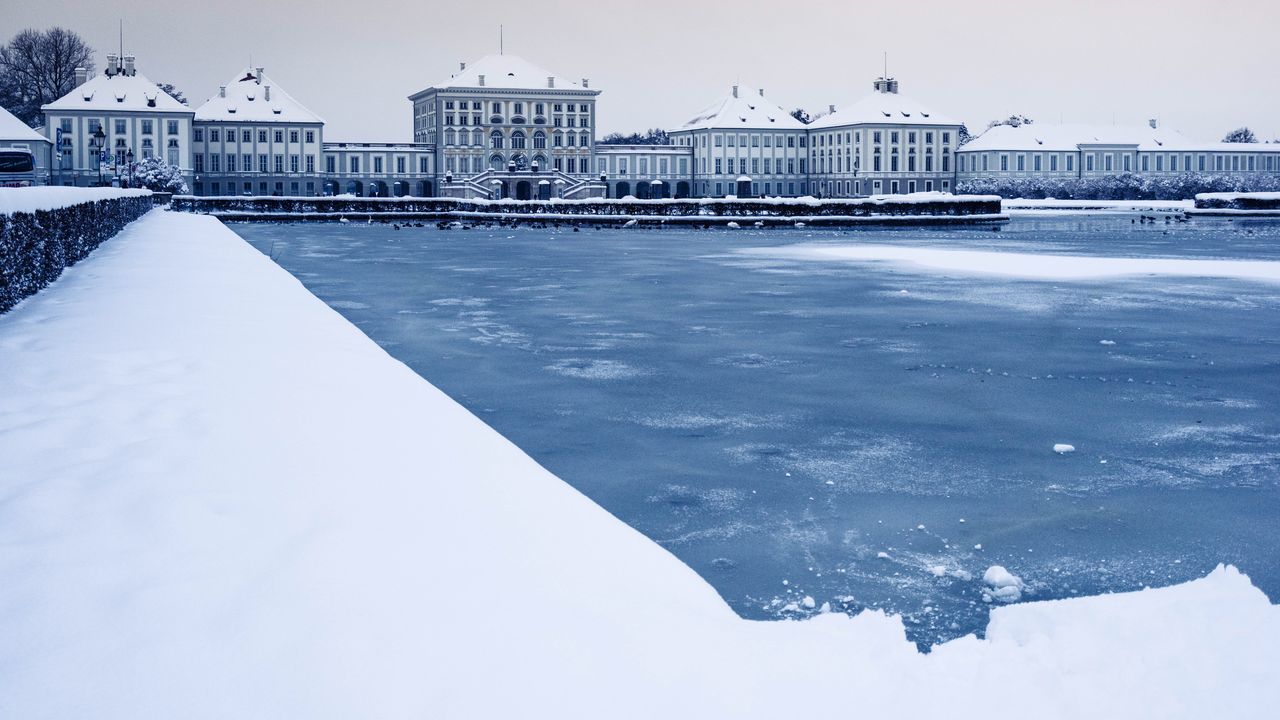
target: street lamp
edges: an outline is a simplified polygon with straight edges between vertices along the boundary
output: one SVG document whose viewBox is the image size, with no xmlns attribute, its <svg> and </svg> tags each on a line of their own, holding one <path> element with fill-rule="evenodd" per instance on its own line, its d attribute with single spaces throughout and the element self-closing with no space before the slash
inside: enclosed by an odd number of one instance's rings
<svg viewBox="0 0 1280 720">
<path fill-rule="evenodd" d="M 104 146 L 106 135 L 100 124 L 94 132 L 92 136 L 96 142 L 96 146 L 97 158 L 96 162 L 98 171 L 98 186 L 102 186 L 103 182 L 102 177 L 102 150 Z M 93 142 L 90 146 L 94 146 Z"/>
<path fill-rule="evenodd" d="M 133 187 L 134 175 L 134 161 L 135 155 L 132 149 L 130 148 L 126 155 L 129 173 L 129 187 Z"/>
</svg>

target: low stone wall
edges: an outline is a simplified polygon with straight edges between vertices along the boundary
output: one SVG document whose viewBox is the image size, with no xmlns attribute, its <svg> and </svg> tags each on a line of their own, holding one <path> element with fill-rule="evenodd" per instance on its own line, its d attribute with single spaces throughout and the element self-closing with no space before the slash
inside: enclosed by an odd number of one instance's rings
<svg viewBox="0 0 1280 720">
<path fill-rule="evenodd" d="M 705 223 L 734 221 L 779 224 L 803 221 L 819 224 L 853 224 L 884 219 L 935 221 L 986 221 L 1003 219 L 999 197 L 928 194 L 841 200 L 819 200 L 810 198 L 614 200 L 610 199 L 529 201 L 507 200 L 490 201 L 443 198 L 369 198 L 211 197 L 174 196 L 172 209 L 211 214 L 226 220 L 400 220 L 421 219 L 444 220 L 490 220 L 518 222 L 542 222 L 547 221 L 625 223 L 633 220 L 646 223 L 661 222 Z"/>
<path fill-rule="evenodd" d="M 28 212 L 0 213 L 0 313 L 6 312 L 23 299 L 37 292 L 57 279 L 64 269 L 81 260 L 104 241 L 115 235 L 128 224 L 153 208 L 153 197 L 147 194 L 135 195 L 87 201 L 50 209 L 38 209 Z"/>
<path fill-rule="evenodd" d="M 1269 216 L 1280 215 L 1280 192 L 1259 192 L 1257 193 L 1204 193 L 1196 195 L 1194 214 L 1209 215 L 1258 215 Z"/>
</svg>

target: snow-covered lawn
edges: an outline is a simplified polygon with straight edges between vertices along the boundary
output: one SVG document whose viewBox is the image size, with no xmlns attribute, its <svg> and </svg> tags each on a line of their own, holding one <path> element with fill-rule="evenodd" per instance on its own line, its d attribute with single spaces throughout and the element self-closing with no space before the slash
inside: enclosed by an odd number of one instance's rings
<svg viewBox="0 0 1280 720">
<path fill-rule="evenodd" d="M 875 613 L 776 623 L 743 622 L 694 572 L 555 477 L 380 348 L 269 260 L 210 217 L 155 210 L 0 321 L 0 718 L 773 718 L 790 716 L 1120 718 L 1268 717 L 1280 703 L 1280 610 L 1232 568 L 1182 586 L 1125 595 L 1004 606 L 994 610 L 987 639 L 963 638 L 921 655 L 905 640 L 900 620 Z M 990 584 L 1012 598 L 1013 577 L 992 570 Z"/>
<path fill-rule="evenodd" d="M 1148 212 L 1163 213 L 1181 213 L 1194 207 L 1194 200 L 1100 200 L 1048 199 L 1018 199 L 1003 199 L 1002 204 L 1003 210 L 1011 215 L 1022 216 L 1040 215 L 1134 213 Z"/>
<path fill-rule="evenodd" d="M 1274 282 L 1280 282 L 1280 262 L 1253 260 L 1221 260 L 1178 258 L 1132 258 L 945 249 L 886 245 L 797 244 L 778 247 L 740 249 L 739 253 L 803 261 L 888 262 L 909 270 L 950 272 L 974 275 L 993 275 L 1040 280 L 1092 280 L 1129 276 L 1156 275 L 1172 277 L 1215 277 Z"/>
</svg>

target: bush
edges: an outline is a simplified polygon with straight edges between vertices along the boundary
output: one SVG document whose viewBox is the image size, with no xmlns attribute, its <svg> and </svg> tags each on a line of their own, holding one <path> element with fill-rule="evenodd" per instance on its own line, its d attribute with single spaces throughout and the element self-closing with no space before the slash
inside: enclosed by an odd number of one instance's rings
<svg viewBox="0 0 1280 720">
<path fill-rule="evenodd" d="M 156 192 L 166 192 L 174 194 L 186 194 L 189 190 L 182 176 L 180 169 L 170 165 L 161 158 L 157 157 L 151 157 L 143 160 L 137 164 L 134 175 L 136 182 L 141 186 Z"/>
<path fill-rule="evenodd" d="M 37 292 L 57 279 L 64 269 L 84 258 L 102 242 L 118 233 L 124 226 L 146 213 L 152 206 L 152 197 L 141 195 L 87 202 L 47 211 L 27 213 L 0 214 L 0 313 L 6 312 L 23 299 Z"/>
<path fill-rule="evenodd" d="M 1093 200 L 1173 200 L 1192 199 L 1197 193 L 1212 192 L 1247 192 L 1280 191 L 1280 174 L 1253 174 L 1247 175 L 1188 172 L 1168 175 L 1147 176 L 1131 173 L 1083 178 L 1032 177 L 1028 178 L 980 178 L 959 182 L 956 187 L 956 194 L 975 195 L 998 195 L 1005 198 L 1042 199 L 1047 198 Z"/>
</svg>

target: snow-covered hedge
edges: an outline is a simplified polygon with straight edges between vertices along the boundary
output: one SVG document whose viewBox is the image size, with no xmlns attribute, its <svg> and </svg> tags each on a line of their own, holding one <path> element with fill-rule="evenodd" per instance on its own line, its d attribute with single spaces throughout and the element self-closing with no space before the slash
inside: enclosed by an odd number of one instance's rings
<svg viewBox="0 0 1280 720">
<path fill-rule="evenodd" d="M 1195 196 L 1195 208 L 1200 209 L 1224 209 L 1246 211 L 1280 211 L 1280 192 L 1255 192 L 1251 193 L 1233 192 L 1221 192 L 1217 193 L 1203 193 Z"/>
<path fill-rule="evenodd" d="M 152 208 L 153 200 L 148 192 L 111 190 L 81 190 L 76 193 L 62 193 L 56 197 L 43 194 L 39 197 L 13 196 L 0 199 L 0 313 L 6 312 L 24 298 L 37 292 L 57 279 L 64 269 L 87 256 L 93 249 Z"/>
<path fill-rule="evenodd" d="M 966 195 L 997 195 L 1007 198 L 1041 199 L 1048 198 L 1093 200 L 1174 200 L 1194 198 L 1197 194 L 1215 192 L 1251 192 L 1280 190 L 1280 174 L 1239 175 L 1191 172 L 1165 176 L 1145 176 L 1132 173 L 1084 178 L 983 178 L 960 181 L 956 187 L 956 193 Z"/>
<path fill-rule="evenodd" d="M 891 195 L 860 199 L 770 198 L 746 199 L 725 198 L 709 199 L 607 199 L 524 201 L 507 199 L 494 201 L 443 198 L 261 197 L 173 197 L 173 209 L 235 216 L 292 215 L 431 215 L 448 218 L 479 213 L 503 216 L 668 217 L 705 217 L 709 219 L 729 217 L 860 217 L 921 215 L 932 216 L 958 216 L 1000 214 L 1000 199 L 996 197 L 961 197 L 940 193 L 919 193 L 910 195 Z"/>
</svg>

